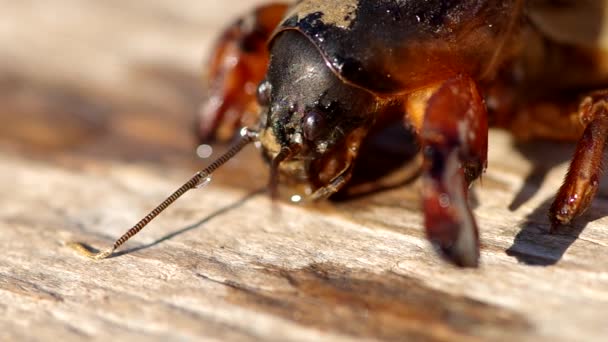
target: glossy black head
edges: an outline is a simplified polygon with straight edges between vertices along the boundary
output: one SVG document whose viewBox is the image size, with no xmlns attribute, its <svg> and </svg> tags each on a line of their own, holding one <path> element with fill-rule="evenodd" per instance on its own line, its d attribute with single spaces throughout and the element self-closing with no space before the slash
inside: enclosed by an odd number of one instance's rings
<svg viewBox="0 0 608 342">
<path fill-rule="evenodd" d="M 336 75 L 315 45 L 306 37 L 296 30 L 288 30 L 278 34 L 272 43 L 270 63 L 266 78 L 258 88 L 258 100 L 263 108 L 260 138 L 266 158 L 271 161 L 284 182 L 304 184 L 308 185 L 306 192 L 314 191 L 329 184 L 337 177 L 350 170 L 358 148 L 368 129 L 373 123 L 377 100 L 374 95 L 367 91 L 345 83 Z"/>
</svg>

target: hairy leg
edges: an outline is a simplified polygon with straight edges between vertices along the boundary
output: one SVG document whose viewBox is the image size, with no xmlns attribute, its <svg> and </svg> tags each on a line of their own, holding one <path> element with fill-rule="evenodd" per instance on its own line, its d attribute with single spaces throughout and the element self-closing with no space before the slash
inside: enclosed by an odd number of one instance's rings
<svg viewBox="0 0 608 342">
<path fill-rule="evenodd" d="M 553 230 L 560 225 L 569 224 L 573 219 L 586 211 L 597 191 L 602 170 L 602 161 L 608 137 L 608 91 L 601 91 L 592 94 L 583 100 L 578 112 L 584 131 L 578 142 L 575 153 L 564 181 L 550 209 L 549 215 Z"/>
</svg>

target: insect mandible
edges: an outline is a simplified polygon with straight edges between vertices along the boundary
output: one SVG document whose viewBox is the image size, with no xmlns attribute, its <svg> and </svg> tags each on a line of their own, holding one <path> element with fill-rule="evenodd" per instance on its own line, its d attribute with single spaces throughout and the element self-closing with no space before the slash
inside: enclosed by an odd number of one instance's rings
<svg viewBox="0 0 608 342">
<path fill-rule="evenodd" d="M 569 223 L 587 209 L 598 188 L 602 158 L 608 134 L 608 91 L 600 89 L 608 84 L 608 33 L 603 31 L 602 19 L 606 6 L 605 1 L 583 0 L 468 0 L 456 1 L 434 0 L 300 0 L 291 5 L 276 3 L 259 7 L 227 28 L 218 41 L 209 63 L 211 94 L 201 110 L 198 131 L 203 140 L 228 140 L 244 126 L 234 147 L 207 168 L 198 173 L 106 250 L 97 254 L 87 253 L 81 244 L 72 245 L 92 258 L 100 259 L 108 256 L 186 191 L 204 182 L 211 173 L 250 142 L 258 142 L 262 155 L 270 165 L 270 189 L 273 194 L 279 183 L 288 185 L 304 198 L 314 200 L 329 197 L 349 183 L 362 144 L 372 131 L 384 126 L 401 122 L 414 132 L 423 158 L 421 169 L 421 199 L 427 236 L 443 257 L 457 265 L 473 267 L 479 263 L 479 241 L 477 224 L 467 201 L 469 187 L 487 167 L 488 125 L 507 128 L 524 137 L 579 141 L 564 183 L 550 208 L 549 217 L 553 228 Z"/>
</svg>

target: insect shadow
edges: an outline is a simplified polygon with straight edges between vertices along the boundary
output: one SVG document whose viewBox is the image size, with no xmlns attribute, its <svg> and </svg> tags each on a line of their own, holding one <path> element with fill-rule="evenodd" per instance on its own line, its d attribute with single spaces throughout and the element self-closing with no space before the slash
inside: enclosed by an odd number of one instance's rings
<svg viewBox="0 0 608 342">
<path fill-rule="evenodd" d="M 526 177 L 520 189 L 508 207 L 509 210 L 515 211 L 532 198 L 545 180 L 548 173 L 551 169 L 570 160 L 574 152 L 574 144 L 570 143 L 559 143 L 548 141 L 536 141 L 529 142 L 516 142 L 514 146 L 532 165 L 532 169 Z M 551 150 L 551 154 L 546 152 Z"/>
<path fill-rule="evenodd" d="M 251 192 L 242 198 L 235 202 L 221 208 L 194 223 L 182 228 L 165 235 L 155 241 L 142 245 L 126 249 L 115 253 L 110 258 L 118 257 L 125 254 L 129 254 L 138 251 L 152 247 L 182 234 L 198 228 L 223 214 L 227 213 L 240 207 L 255 196 L 262 194 L 266 191 L 266 188 L 262 188 Z"/>
<path fill-rule="evenodd" d="M 577 240 L 587 223 L 585 219 L 576 220 L 573 225 L 566 227 L 561 227 L 557 232 L 553 233 L 549 232 L 550 226 L 547 214 L 553 198 L 547 200 L 526 217 L 522 225 L 522 228 L 515 237 L 513 244 L 507 249 L 506 254 L 515 258 L 521 263 L 538 266 L 548 266 L 556 264 L 563 256 L 570 246 Z"/>
<path fill-rule="evenodd" d="M 532 212 L 525 217 L 520 231 L 515 237 L 513 244 L 506 251 L 507 255 L 515 257 L 519 262 L 530 265 L 543 266 L 555 265 L 563 256 L 568 249 L 578 238 L 587 225 L 587 223 L 608 215 L 608 208 L 603 208 L 599 206 L 592 206 L 587 213 L 578 218 L 570 225 L 558 228 L 556 232 L 551 233 L 548 212 L 554 198 L 550 197 L 546 200 Z M 521 188 L 515 196 L 509 206 L 510 211 L 515 211 L 533 197 L 544 182 L 549 171 L 558 165 L 568 161 L 574 152 L 574 144 L 568 143 L 559 143 L 547 141 L 536 141 L 524 143 L 516 143 L 515 148 L 527 158 L 533 165 Z"/>
</svg>

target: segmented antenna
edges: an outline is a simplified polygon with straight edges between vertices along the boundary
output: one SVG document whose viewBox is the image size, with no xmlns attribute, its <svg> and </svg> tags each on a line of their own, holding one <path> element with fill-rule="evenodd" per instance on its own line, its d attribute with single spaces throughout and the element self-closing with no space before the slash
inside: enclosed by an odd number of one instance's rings
<svg viewBox="0 0 608 342">
<path fill-rule="evenodd" d="M 89 258 L 97 260 L 104 259 L 111 255 L 119 247 L 140 231 L 158 215 L 186 192 L 206 182 L 209 176 L 217 169 L 233 157 L 247 145 L 258 138 L 257 132 L 252 131 L 244 127 L 241 131 L 241 137 L 234 146 L 233 146 L 224 154 L 203 170 L 199 171 L 188 181 L 184 184 L 136 224 L 123 235 L 110 247 L 97 253 L 92 253 L 83 243 L 73 242 L 67 244 L 81 254 Z"/>
</svg>

